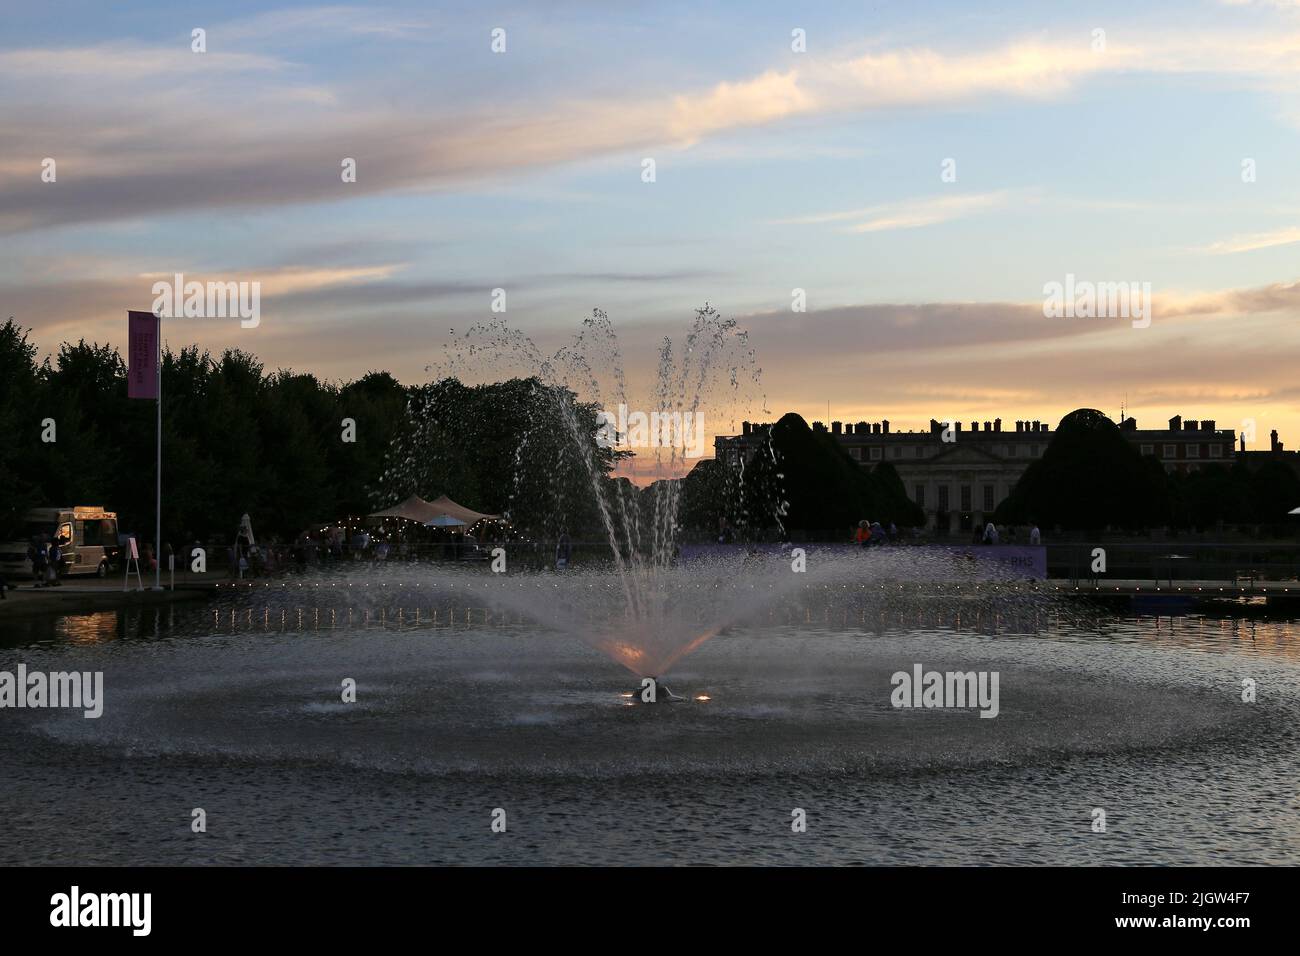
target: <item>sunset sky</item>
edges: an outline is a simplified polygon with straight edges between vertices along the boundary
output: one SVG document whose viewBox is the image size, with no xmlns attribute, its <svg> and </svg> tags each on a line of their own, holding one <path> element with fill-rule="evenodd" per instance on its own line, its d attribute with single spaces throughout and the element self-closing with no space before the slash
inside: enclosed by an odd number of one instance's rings
<svg viewBox="0 0 1300 956">
<path fill-rule="evenodd" d="M 1300 4 L 1294 2 L 1042 3 L 795 3 L 254 5 L 246 3 L 28 4 L 0 2 L 0 313 L 32 328 L 43 353 L 78 338 L 124 344 L 126 309 L 149 309 L 157 276 L 262 282 L 262 324 L 242 330 L 237 320 L 175 319 L 164 328 L 169 346 L 242 347 L 268 363 L 344 380 L 386 368 L 404 382 L 422 382 L 454 330 L 488 318 L 492 288 L 507 289 L 508 320 L 550 349 L 597 306 L 618 324 L 633 379 L 647 377 L 659 337 L 678 334 L 706 300 L 750 330 L 771 414 L 892 421 L 895 428 L 923 428 L 930 418 L 1055 420 L 1080 405 L 1117 414 L 1122 401 L 1151 428 L 1176 413 L 1234 428 L 1253 418 L 1260 448 L 1272 427 L 1300 446 Z M 1147 329 L 1120 319 L 1044 318 L 1043 285 L 1070 275 L 1092 282 L 1150 282 L 1155 316 Z M 356 158 L 357 182 L 341 182 L 342 158 Z M 207 53 L 191 52 L 192 29 L 205 29 Z M 790 310 L 794 288 L 806 290 L 807 312 Z M 493 28 L 505 29 L 506 53 L 491 51 Z M 44 158 L 57 161 L 57 181 L 41 181 Z M 794 29 L 806 35 L 806 53 L 791 50 Z M 645 158 L 655 160 L 655 182 L 641 180 Z M 955 161 L 956 181 L 942 180 L 945 159 Z"/>
</svg>

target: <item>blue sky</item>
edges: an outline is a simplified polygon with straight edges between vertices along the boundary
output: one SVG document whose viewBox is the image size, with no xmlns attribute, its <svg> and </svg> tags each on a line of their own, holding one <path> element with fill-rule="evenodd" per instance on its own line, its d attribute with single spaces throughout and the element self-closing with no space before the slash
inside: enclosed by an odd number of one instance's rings
<svg viewBox="0 0 1300 956">
<path fill-rule="evenodd" d="M 207 319 L 168 329 L 171 343 L 249 349 L 268 363 L 346 379 L 383 367 L 407 381 L 420 381 L 453 330 L 487 317 L 491 288 L 508 290 L 508 320 L 549 347 L 596 306 L 624 330 L 633 379 L 648 375 L 656 338 L 677 333 L 706 299 L 751 330 L 772 412 L 878 420 L 921 428 L 930 417 L 1054 419 L 1080 405 L 1115 412 L 1124 395 L 1145 425 L 1177 413 L 1234 427 L 1247 417 L 1300 438 L 1295 371 L 1300 235 L 1300 8 L 1292 2 L 1121 3 L 553 4 L 6 4 L 0 46 L 0 214 L 0 308 L 32 328 L 43 349 L 75 338 L 121 342 L 125 308 L 147 308 L 152 277 L 181 272 L 192 278 L 263 282 L 263 322 L 256 330 Z M 1070 273 L 1089 280 L 1150 282 L 1156 305 L 1152 327 L 1042 317 L 1043 286 Z M 357 183 L 340 182 L 341 158 L 357 159 Z M 806 289 L 808 312 L 791 313 L 793 288 Z M 40 181 L 43 158 L 58 161 L 57 182 Z M 207 53 L 191 52 L 192 29 L 206 29 Z M 491 52 L 493 28 L 506 29 L 506 53 Z M 806 53 L 790 49 L 793 29 L 806 31 Z M 640 178 L 645 157 L 657 163 L 653 184 Z M 956 161 L 955 182 L 939 176 L 947 158 Z M 1255 162 L 1255 181 L 1242 182 L 1244 159 Z"/>
</svg>

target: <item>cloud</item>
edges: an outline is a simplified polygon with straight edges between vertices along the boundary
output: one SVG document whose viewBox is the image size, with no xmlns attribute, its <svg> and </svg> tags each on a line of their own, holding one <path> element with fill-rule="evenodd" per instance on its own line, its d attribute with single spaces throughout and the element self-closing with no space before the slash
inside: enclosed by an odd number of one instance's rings
<svg viewBox="0 0 1300 956">
<path fill-rule="evenodd" d="M 166 76 L 186 75 L 198 70 L 228 73 L 273 72 L 285 69 L 287 64 L 278 58 L 252 53 L 214 51 L 200 54 L 191 51 L 187 43 L 179 43 L 165 48 L 134 43 L 108 43 L 90 47 L 68 48 L 34 48 L 0 52 L 0 73 L 11 80 L 22 79 L 42 82 L 75 79 L 89 80 L 109 88 L 115 83 L 132 82 Z"/>
<path fill-rule="evenodd" d="M 1229 239 L 1218 241 L 1202 248 L 1201 252 L 1215 255 L 1234 254 L 1296 243 L 1300 241 L 1300 227 L 1287 227 L 1267 232 L 1234 236 Z"/>
<path fill-rule="evenodd" d="M 774 417 L 787 409 L 822 419 L 829 398 L 835 419 L 854 421 L 890 418 L 897 428 L 923 427 L 930 417 L 1055 420 L 1075 407 L 1090 406 L 1114 413 L 1125 394 L 1146 421 L 1177 413 L 1231 422 L 1242 416 L 1300 428 L 1300 392 L 1295 384 L 1294 351 L 1281 346 L 1295 340 L 1300 304 L 1300 281 L 1265 286 L 1157 295 L 1151 328 L 1134 330 L 1125 320 L 1052 320 L 1043 318 L 1040 302 L 888 303 L 849 305 L 806 313 L 772 312 L 737 316 L 764 371 L 761 383 Z M 354 378 L 366 368 L 386 367 L 404 381 L 423 381 L 451 326 L 462 330 L 486 305 L 487 283 L 472 281 L 403 282 L 399 265 L 352 265 L 333 270 L 296 268 L 187 271 L 186 279 L 259 278 L 266 283 L 262 326 L 252 331 L 221 320 L 175 320 L 166 331 L 170 347 L 194 344 L 217 351 L 234 346 L 252 351 L 269 366 L 298 367 L 336 378 Z M 152 276 L 135 274 L 81 281 L 50 274 L 0 285 L 0 314 L 34 327 L 41 348 L 52 349 L 60 338 L 82 337 L 121 344 L 125 307 L 149 308 Z M 615 315 L 630 382 L 648 379 L 662 336 L 679 331 L 661 321 L 622 322 Z M 530 325 L 528 332 L 545 351 L 568 340 L 570 331 Z M 576 280 L 558 274 L 533 276 L 532 288 Z M 358 363 L 357 335 L 367 335 L 363 369 Z M 648 274 L 628 279 L 654 281 Z"/>
<path fill-rule="evenodd" d="M 208 274 L 184 273 L 184 281 L 259 281 L 263 296 L 288 296 L 330 289 L 340 285 L 353 285 L 387 279 L 400 269 L 397 264 L 365 267 L 339 268 L 293 267 L 251 272 Z M 171 281 L 175 273 L 145 273 L 140 276 L 151 285 L 158 281 Z"/>
<path fill-rule="evenodd" d="M 1004 205 L 1010 194 L 1006 191 L 978 194 L 934 197 L 880 204 L 863 208 L 777 220 L 775 224 L 814 224 L 860 220 L 846 227 L 847 231 L 860 233 L 926 226 L 941 223 Z"/>
<path fill-rule="evenodd" d="M 1212 318 L 1237 315 L 1271 315 L 1300 313 L 1300 282 L 1290 283 L 1274 283 L 1267 286 L 1202 293 L 1167 294 L 1156 298 L 1153 310 L 1156 317 L 1172 318 L 1189 317 Z"/>
<path fill-rule="evenodd" d="M 974 52 L 905 48 L 809 59 L 802 65 L 716 83 L 706 89 L 621 98 L 565 98 L 519 95 L 444 109 L 435 104 L 400 107 L 359 80 L 331 86 L 310 82 L 308 67 L 259 53 L 227 50 L 192 55 L 184 45 L 163 48 L 121 43 L 79 48 L 10 50 L 0 54 L 0 72 L 15 86 L 0 119 L 0 138 L 31 145 L 30 173 L 0 181 L 0 229 L 11 232 L 77 223 L 150 217 L 189 210 L 322 202 L 413 190 L 446 190 L 531 170 L 638 150 L 684 148 L 715 134 L 809 116 L 899 108 L 943 108 L 1001 97 L 1040 99 L 1062 95 L 1084 78 L 1104 73 L 1225 72 L 1270 83 L 1292 82 L 1300 68 L 1300 36 L 1213 36 L 1213 40 L 1148 34 L 1141 45 L 1110 44 L 1105 54 L 1092 52 L 1085 33 L 1077 43 L 1022 41 Z M 858 225 L 866 231 L 920 225 L 944 213 L 937 209 L 885 212 Z M 317 26 L 356 27 L 351 8 L 329 8 L 307 15 Z M 60 161 L 58 185 L 39 182 L 39 161 L 45 155 Z M 341 184 L 338 165 L 344 156 L 358 159 L 358 182 Z M 241 27 L 260 36 L 273 31 L 276 20 Z"/>
<path fill-rule="evenodd" d="M 284 37 L 291 36 L 297 39 L 318 35 L 335 36 L 378 36 L 388 38 L 407 38 L 420 35 L 433 27 L 433 21 L 421 17 L 401 16 L 379 7 L 335 5 L 328 6 L 295 8 L 271 11 L 240 19 L 222 26 L 217 35 L 222 42 L 250 40 L 270 40 L 282 42 Z"/>
</svg>

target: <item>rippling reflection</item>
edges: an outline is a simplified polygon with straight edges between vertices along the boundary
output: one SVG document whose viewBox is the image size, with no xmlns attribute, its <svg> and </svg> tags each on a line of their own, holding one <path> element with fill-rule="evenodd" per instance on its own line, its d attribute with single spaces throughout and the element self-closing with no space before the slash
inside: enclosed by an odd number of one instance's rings
<svg viewBox="0 0 1300 956">
<path fill-rule="evenodd" d="M 415 605 L 233 601 L 64 616 L 26 623 L 1 657 L 33 667 L 104 669 L 107 707 L 98 722 L 51 713 L 9 713 L 0 724 L 0 765 L 8 769 L 0 816 L 23 826 L 26 862 L 134 863 L 494 863 L 602 862 L 1203 864 L 1300 862 L 1300 624 L 1268 606 L 1226 603 L 1179 611 L 1073 599 L 1023 606 L 951 597 L 893 606 L 810 600 L 780 606 L 747 627 L 725 629 L 685 661 L 670 684 L 689 700 L 660 707 L 639 706 L 622 670 L 574 638 L 540 628 L 517 615 L 461 602 Z M 995 721 L 950 711 L 898 711 L 888 705 L 889 674 L 913 664 L 1000 672 L 1003 711 Z M 529 821 L 529 841 L 502 857 L 500 841 L 484 840 L 480 808 L 502 805 Z M 240 825 L 216 830 L 199 846 L 180 838 L 197 793 Z M 816 838 L 790 842 L 780 808 L 807 807 Z M 1106 808 L 1108 833 L 1090 833 L 1090 810 Z M 356 703 L 340 702 L 339 681 L 356 679 Z M 1259 687 L 1258 703 L 1241 701 L 1244 677 Z"/>
</svg>

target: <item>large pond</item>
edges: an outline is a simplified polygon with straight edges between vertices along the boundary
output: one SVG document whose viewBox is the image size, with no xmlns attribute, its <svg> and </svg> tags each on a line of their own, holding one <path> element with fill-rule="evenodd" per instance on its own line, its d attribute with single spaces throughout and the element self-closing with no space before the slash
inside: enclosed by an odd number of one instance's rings
<svg viewBox="0 0 1300 956">
<path fill-rule="evenodd" d="M 639 679 L 574 637 L 529 623 L 525 615 L 387 602 L 362 609 L 323 599 L 252 594 L 159 608 L 3 620 L 0 670 L 104 672 L 104 712 L 97 720 L 69 710 L 0 710 L 1 864 L 444 863 L 1242 864 L 1300 862 L 1300 623 L 1249 604 L 1197 610 L 935 596 L 881 605 L 802 600 L 722 631 L 673 668 L 668 684 L 685 702 L 650 706 L 633 697 Z M 892 674 L 922 669 L 998 674 L 998 715 L 985 720 L 975 708 L 895 708 Z M 207 832 L 192 832 L 194 809 L 204 810 Z M 356 681 L 355 702 L 342 699 L 346 680 Z M 1243 702 L 1243 681 L 1253 682 L 1255 702 Z"/>
</svg>

